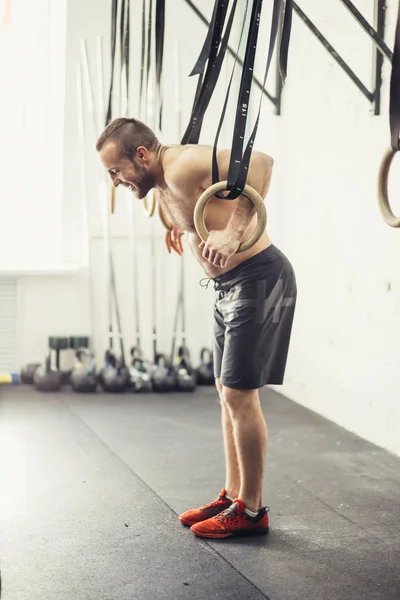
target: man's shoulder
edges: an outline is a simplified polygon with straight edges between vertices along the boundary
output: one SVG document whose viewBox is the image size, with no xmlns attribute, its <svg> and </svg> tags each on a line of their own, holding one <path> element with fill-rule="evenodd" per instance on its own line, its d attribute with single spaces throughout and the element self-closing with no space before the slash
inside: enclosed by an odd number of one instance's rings
<svg viewBox="0 0 400 600">
<path fill-rule="evenodd" d="M 165 161 L 166 165 L 172 165 L 181 162 L 193 160 L 196 161 L 203 158 L 211 155 L 212 151 L 212 147 L 205 145 L 189 144 L 187 145 L 170 145 L 166 146 L 165 157 Z"/>
<path fill-rule="evenodd" d="M 203 177 L 204 173 L 211 169 L 212 147 L 203 145 L 196 145 L 168 146 L 165 151 L 163 164 L 165 177 L 169 179 L 196 178 L 197 175 Z"/>
</svg>

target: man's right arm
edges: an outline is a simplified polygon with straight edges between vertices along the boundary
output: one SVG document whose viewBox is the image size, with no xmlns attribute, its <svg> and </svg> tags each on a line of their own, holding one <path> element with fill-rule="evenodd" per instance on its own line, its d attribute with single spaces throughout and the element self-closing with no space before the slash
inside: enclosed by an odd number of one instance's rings
<svg viewBox="0 0 400 600">
<path fill-rule="evenodd" d="M 158 190 L 154 188 L 153 192 L 154 194 L 160 209 L 163 212 L 166 219 L 172 225 L 171 229 L 167 229 L 165 236 L 165 244 L 169 253 L 173 250 L 180 255 L 184 254 L 183 253 L 182 238 L 183 232 L 180 231 L 179 228 L 173 225 L 173 217 L 168 208 L 166 204 L 161 202 L 161 196 Z"/>
</svg>

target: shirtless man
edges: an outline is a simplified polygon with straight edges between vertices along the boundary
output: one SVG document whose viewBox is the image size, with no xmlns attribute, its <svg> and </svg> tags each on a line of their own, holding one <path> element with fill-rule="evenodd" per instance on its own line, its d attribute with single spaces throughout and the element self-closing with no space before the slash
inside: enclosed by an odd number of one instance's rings
<svg viewBox="0 0 400 600">
<path fill-rule="evenodd" d="M 200 508 L 187 511 L 178 517 L 184 525 L 189 525 L 194 534 L 202 537 L 215 538 L 263 533 L 268 532 L 268 509 L 262 505 L 262 483 L 267 440 L 267 426 L 261 410 L 258 389 L 267 384 L 281 384 L 284 376 L 296 298 L 296 286 L 294 272 L 288 260 L 271 242 L 266 232 L 253 247 L 242 253 L 236 253 L 240 243 L 252 234 L 257 218 L 252 203 L 244 196 L 228 201 L 212 198 L 206 208 L 206 221 L 210 234 L 206 243 L 202 242 L 195 230 L 193 216 L 195 204 L 202 192 L 211 185 L 212 147 L 197 145 L 162 145 L 146 125 L 134 119 L 117 118 L 105 128 L 96 145 L 100 158 L 115 187 L 121 185 L 131 190 L 135 197 L 142 200 L 151 189 L 156 189 L 159 202 L 174 227 L 171 244 L 178 253 L 182 252 L 178 230 L 184 232 L 193 253 L 213 282 L 217 295 L 214 311 L 214 369 L 222 410 L 222 425 L 226 465 L 225 486 L 216 500 Z M 270 185 L 273 160 L 264 153 L 253 151 L 246 181 L 265 198 Z M 219 150 L 217 154 L 220 179 L 227 180 L 230 150 Z"/>
</svg>

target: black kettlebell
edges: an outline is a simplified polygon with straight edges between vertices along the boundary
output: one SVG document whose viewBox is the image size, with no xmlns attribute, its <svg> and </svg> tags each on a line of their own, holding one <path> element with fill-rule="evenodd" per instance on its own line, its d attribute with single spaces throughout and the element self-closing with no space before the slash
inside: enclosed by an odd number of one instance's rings
<svg viewBox="0 0 400 600">
<path fill-rule="evenodd" d="M 100 372 L 98 380 L 103 390 L 110 393 L 120 393 L 124 392 L 128 385 L 130 378 L 129 370 L 122 359 L 117 359 L 115 355 L 111 350 L 107 350 L 105 356 L 105 366 Z"/>
<path fill-rule="evenodd" d="M 97 383 L 98 385 L 94 356 L 85 348 L 78 348 L 75 353 L 76 361 L 70 375 L 69 381 L 73 390 L 80 393 L 92 393 L 97 391 Z"/>
<path fill-rule="evenodd" d="M 131 350 L 131 355 L 132 359 L 129 371 L 130 373 L 130 389 L 135 392 L 148 392 L 152 391 L 151 368 L 150 364 L 143 360 L 141 350 L 137 347 L 133 347 Z"/>
<path fill-rule="evenodd" d="M 37 369 L 41 367 L 41 363 L 27 363 L 29 364 L 23 366 L 20 374 L 21 382 L 25 384 L 33 384 L 34 382 L 34 376 Z"/>
<path fill-rule="evenodd" d="M 152 372 L 151 376 L 153 388 L 154 391 L 163 393 L 173 391 L 175 388 L 175 372 L 170 363 L 164 354 L 158 353 L 155 358 L 154 366 L 153 364 L 152 368 Z"/>
<path fill-rule="evenodd" d="M 195 370 L 192 367 L 190 359 L 190 354 L 188 348 L 185 346 L 180 346 L 178 350 L 178 361 L 175 367 L 176 377 L 176 386 L 178 390 L 183 391 L 192 391 L 196 388 L 197 378 Z"/>
<path fill-rule="evenodd" d="M 214 385 L 215 381 L 213 365 L 213 354 L 211 350 L 205 347 L 201 349 L 200 358 L 200 364 L 197 370 L 197 380 L 199 385 Z"/>
<path fill-rule="evenodd" d="M 52 370 L 51 365 L 51 358 L 50 353 L 46 358 L 44 367 L 41 366 L 35 370 L 34 377 L 34 383 L 37 390 L 43 392 L 55 392 L 60 390 L 62 386 L 62 380 L 63 378 L 61 370 Z"/>
</svg>

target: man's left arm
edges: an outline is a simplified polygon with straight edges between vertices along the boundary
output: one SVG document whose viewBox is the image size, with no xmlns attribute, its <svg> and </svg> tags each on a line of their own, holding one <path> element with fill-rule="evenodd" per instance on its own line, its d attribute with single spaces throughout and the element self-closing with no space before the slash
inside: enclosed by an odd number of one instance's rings
<svg viewBox="0 0 400 600">
<path fill-rule="evenodd" d="M 253 153 L 249 168 L 249 172 L 246 183 L 257 191 L 264 200 L 269 190 L 271 181 L 272 171 L 274 161 L 271 157 L 263 153 Z M 256 212 L 254 205 L 247 197 L 242 194 L 239 198 L 228 225 L 228 227 L 244 234 L 251 221 L 252 218 Z"/>
<path fill-rule="evenodd" d="M 238 197 L 237 202 L 229 221 L 225 229 L 221 231 L 211 231 L 207 243 L 202 243 L 204 257 L 217 266 L 225 267 L 229 259 L 237 250 L 244 237 L 249 226 L 256 212 L 254 205 L 247 197 L 242 194 Z M 259 153 L 253 152 L 250 163 L 248 175 L 246 183 L 253 188 L 260 194 L 262 198 L 266 197 L 270 186 L 273 166 L 274 161 L 271 157 L 263 153 Z M 228 164 L 224 165 L 225 162 L 221 156 L 220 180 L 227 179 Z"/>
</svg>

